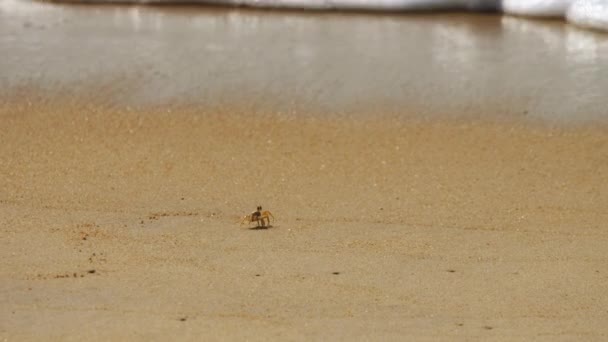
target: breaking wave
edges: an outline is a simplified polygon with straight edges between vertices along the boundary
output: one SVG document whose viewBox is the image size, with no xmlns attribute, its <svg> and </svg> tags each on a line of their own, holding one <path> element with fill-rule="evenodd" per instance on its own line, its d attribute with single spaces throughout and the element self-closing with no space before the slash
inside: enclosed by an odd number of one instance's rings
<svg viewBox="0 0 608 342">
<path fill-rule="evenodd" d="M 608 0 L 503 0 L 501 4 L 501 8 L 505 13 L 528 16 L 553 17 L 561 17 L 565 18 L 570 22 L 582 26 L 601 30 L 608 31 Z"/>
<path fill-rule="evenodd" d="M 608 0 L 587 0 L 585 1 L 575 1 L 568 9 L 566 15 L 567 19 L 571 22 L 581 26 L 608 31 Z"/>
</svg>

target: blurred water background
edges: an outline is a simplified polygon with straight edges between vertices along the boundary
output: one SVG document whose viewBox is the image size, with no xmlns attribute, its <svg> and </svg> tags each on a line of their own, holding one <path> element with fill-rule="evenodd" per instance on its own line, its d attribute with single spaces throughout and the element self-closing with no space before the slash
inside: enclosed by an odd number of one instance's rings
<svg viewBox="0 0 608 342">
<path fill-rule="evenodd" d="M 428 116 L 440 115 L 525 117 L 558 122 L 585 122 L 608 119 L 608 35 L 566 24 L 559 20 L 533 20 L 495 14 L 431 13 L 403 14 L 271 11 L 208 7 L 176 6 L 72 5 L 12 0 L 0 0 L 0 97 L 22 96 L 87 98 L 114 106 L 240 106 L 256 110 L 270 110 L 292 115 L 305 115 L 309 112 L 322 113 L 356 112 Z"/>
</svg>

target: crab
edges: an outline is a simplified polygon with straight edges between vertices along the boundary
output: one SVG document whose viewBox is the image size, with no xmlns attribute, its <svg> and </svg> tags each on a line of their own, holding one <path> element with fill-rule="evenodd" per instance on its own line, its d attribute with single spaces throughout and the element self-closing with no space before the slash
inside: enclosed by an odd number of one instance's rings
<svg viewBox="0 0 608 342">
<path fill-rule="evenodd" d="M 270 219 L 271 217 L 274 221 L 274 217 L 270 211 L 262 211 L 262 207 L 258 206 L 256 211 L 255 211 L 248 215 L 244 216 L 241 222 L 241 225 L 247 222 L 250 224 L 255 221 L 257 225 L 257 227 L 266 227 L 267 222 L 269 227 L 270 225 Z"/>
</svg>

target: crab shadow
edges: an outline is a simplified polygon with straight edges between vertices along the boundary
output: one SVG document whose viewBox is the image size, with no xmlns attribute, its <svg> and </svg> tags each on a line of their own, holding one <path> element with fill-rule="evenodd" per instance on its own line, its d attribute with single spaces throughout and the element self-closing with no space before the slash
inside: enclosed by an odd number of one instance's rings
<svg viewBox="0 0 608 342">
<path fill-rule="evenodd" d="M 272 228 L 276 228 L 274 226 L 270 225 L 266 226 L 261 226 L 249 227 L 248 230 L 268 230 Z"/>
</svg>

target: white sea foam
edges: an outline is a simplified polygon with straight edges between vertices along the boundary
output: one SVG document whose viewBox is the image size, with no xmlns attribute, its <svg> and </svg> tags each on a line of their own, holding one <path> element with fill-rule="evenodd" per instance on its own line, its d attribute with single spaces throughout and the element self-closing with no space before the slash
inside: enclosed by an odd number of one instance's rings
<svg viewBox="0 0 608 342">
<path fill-rule="evenodd" d="M 584 1 L 575 1 L 569 8 L 566 15 L 569 21 L 578 25 L 608 31 L 608 0 L 588 0 Z"/>
<path fill-rule="evenodd" d="M 568 7 L 575 1 L 571 0 L 502 0 L 502 8 L 505 13 L 523 15 L 545 17 L 564 17 Z"/>
<path fill-rule="evenodd" d="M 502 0 L 501 7 L 504 13 L 526 16 L 547 17 L 557 17 L 566 18 L 568 21 L 577 25 L 601 30 L 608 31 L 608 0 Z"/>
</svg>

